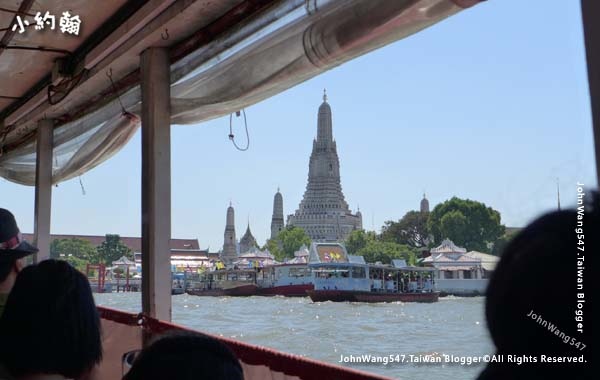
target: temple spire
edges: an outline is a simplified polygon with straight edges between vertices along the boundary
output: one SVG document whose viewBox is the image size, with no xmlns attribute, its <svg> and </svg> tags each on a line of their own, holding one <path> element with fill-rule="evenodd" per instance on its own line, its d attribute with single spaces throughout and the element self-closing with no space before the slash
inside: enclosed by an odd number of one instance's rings
<svg viewBox="0 0 600 380">
<path fill-rule="evenodd" d="M 332 115 L 331 108 L 327 101 L 327 97 L 326 90 L 324 90 L 323 98 L 323 102 L 320 106 L 318 110 L 317 142 L 321 143 L 325 147 L 330 145 L 333 141 L 332 124 Z"/>
<path fill-rule="evenodd" d="M 332 127 L 332 111 L 327 96 L 327 90 L 323 90 L 323 103 L 318 107 L 317 136 L 313 143 L 313 147 L 309 161 L 308 181 L 303 198 L 296 212 L 288 217 L 287 225 L 303 228 L 313 241 L 343 241 L 353 230 L 362 229 L 362 214 L 358 211 L 355 215 L 349 208 L 342 191 L 340 176 L 340 166 L 336 143 L 333 138 Z"/>
</svg>

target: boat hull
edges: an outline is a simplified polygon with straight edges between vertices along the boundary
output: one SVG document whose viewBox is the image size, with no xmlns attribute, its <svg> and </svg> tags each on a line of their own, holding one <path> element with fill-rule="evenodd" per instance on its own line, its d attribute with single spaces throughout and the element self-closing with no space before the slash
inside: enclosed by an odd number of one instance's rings
<svg viewBox="0 0 600 380">
<path fill-rule="evenodd" d="M 258 295 L 263 296 L 274 296 L 279 295 L 289 297 L 307 297 L 307 291 L 315 289 L 313 284 L 299 284 L 295 285 L 288 285 L 258 288 Z"/>
<path fill-rule="evenodd" d="M 309 290 L 307 293 L 313 302 L 323 302 L 327 301 L 338 302 L 363 302 L 367 303 L 388 302 L 424 302 L 426 303 L 437 302 L 439 298 L 439 292 L 411 293 L 398 293 L 357 291 L 335 290 Z"/>
<path fill-rule="evenodd" d="M 258 287 L 254 284 L 249 284 L 223 289 L 191 289 L 187 291 L 188 294 L 198 296 L 236 296 L 240 297 L 247 296 L 252 296 L 257 294 Z"/>
</svg>

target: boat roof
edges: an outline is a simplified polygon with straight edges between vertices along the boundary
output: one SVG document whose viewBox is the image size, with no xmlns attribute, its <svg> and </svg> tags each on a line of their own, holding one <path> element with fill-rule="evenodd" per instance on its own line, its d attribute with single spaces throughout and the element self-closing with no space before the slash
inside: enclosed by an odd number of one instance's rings
<svg viewBox="0 0 600 380">
<path fill-rule="evenodd" d="M 233 274 L 244 273 L 256 273 L 256 270 L 254 269 L 229 269 L 225 270 L 216 270 L 208 273 L 213 274 L 228 274 L 235 273 Z"/>
<path fill-rule="evenodd" d="M 315 263 L 309 263 L 308 266 L 312 268 L 319 267 L 319 268 L 324 267 L 365 267 L 369 265 L 367 264 L 360 263 L 344 262 L 319 262 Z"/>
<path fill-rule="evenodd" d="M 366 264 L 366 262 L 363 256 L 357 255 L 348 255 L 348 258 L 349 262 L 354 263 L 362 264 Z"/>
<path fill-rule="evenodd" d="M 388 265 L 380 264 L 366 264 L 371 268 L 378 269 L 382 269 L 388 271 L 408 271 L 427 272 L 431 272 L 435 271 L 435 268 L 427 267 L 408 266 L 402 267 L 399 268 Z"/>
</svg>

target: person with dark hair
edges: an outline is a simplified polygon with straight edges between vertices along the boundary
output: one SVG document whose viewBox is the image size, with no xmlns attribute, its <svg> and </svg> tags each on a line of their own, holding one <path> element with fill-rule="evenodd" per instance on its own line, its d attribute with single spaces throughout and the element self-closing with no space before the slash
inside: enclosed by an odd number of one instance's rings
<svg viewBox="0 0 600 380">
<path fill-rule="evenodd" d="M 90 286 L 85 276 L 66 262 L 52 259 L 24 268 L 18 275 L 13 288 L 8 297 L 4 313 L 0 319 L 0 379 L 13 378 L 18 380 L 34 378 L 39 380 L 60 378 L 79 379 L 89 374 L 102 357 L 100 321 Z"/>
<path fill-rule="evenodd" d="M 162 380 L 166 379 L 189 380 L 200 380 L 204 379 L 219 380 L 243 380 L 243 370 L 238 360 L 234 354 L 227 346 L 216 339 L 205 335 L 189 332 L 191 333 L 174 333 L 163 336 L 141 351 L 138 356 L 134 359 L 130 370 L 124 375 L 123 380 Z M 124 367 L 129 362 L 133 353 L 124 355 Z"/>
<path fill-rule="evenodd" d="M 0 316 L 2 315 L 7 298 L 12 288 L 18 273 L 22 270 L 24 263 L 23 258 L 35 253 L 39 250 L 22 239 L 21 235 L 14 216 L 10 211 L 0 208 Z"/>
<path fill-rule="evenodd" d="M 495 345 L 498 358 L 502 354 L 503 362 L 489 362 L 486 368 L 479 376 L 478 380 L 501 379 L 530 379 L 564 377 L 571 379 L 583 379 L 591 358 L 591 344 L 581 330 L 589 332 L 591 321 L 591 310 L 587 310 L 587 330 L 581 328 L 577 316 L 579 294 L 583 291 L 578 288 L 578 274 L 586 252 L 588 256 L 588 267 L 592 255 L 599 252 L 600 229 L 599 204 L 597 200 L 592 207 L 586 206 L 583 215 L 574 210 L 553 212 L 540 217 L 515 236 L 505 249 L 487 287 L 485 313 L 491 337 Z M 585 245 L 584 251 L 579 250 L 581 240 Z"/>
</svg>

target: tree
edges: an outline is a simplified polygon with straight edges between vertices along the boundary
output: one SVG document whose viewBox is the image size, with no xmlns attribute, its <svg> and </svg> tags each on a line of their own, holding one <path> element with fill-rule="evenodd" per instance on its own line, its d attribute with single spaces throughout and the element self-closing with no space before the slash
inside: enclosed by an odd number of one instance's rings
<svg viewBox="0 0 600 380">
<path fill-rule="evenodd" d="M 359 250 L 358 254 L 364 257 L 366 262 L 373 263 L 378 261 L 384 264 L 390 264 L 393 259 L 405 259 L 409 265 L 415 265 L 417 255 L 414 248 L 408 246 L 395 243 L 378 240 L 371 240 L 367 242 L 366 246 Z"/>
<path fill-rule="evenodd" d="M 365 248 L 370 241 L 376 241 L 377 237 L 376 233 L 372 231 L 354 230 L 348 236 L 345 242 L 345 246 L 348 254 L 355 255 L 360 254 L 358 253 L 361 249 Z"/>
<path fill-rule="evenodd" d="M 429 213 L 424 213 L 417 211 L 409 211 L 397 222 L 387 220 L 382 228 L 381 238 L 383 241 L 394 242 L 411 246 L 417 248 L 427 246 L 429 234 L 427 223 L 429 217 Z"/>
<path fill-rule="evenodd" d="M 285 257 L 282 250 L 280 242 L 277 238 L 273 238 L 275 239 L 268 239 L 266 243 L 262 248 L 262 250 L 267 250 L 274 256 L 276 260 L 283 261 Z"/>
<path fill-rule="evenodd" d="M 67 239 L 57 239 L 53 240 L 50 246 L 50 258 L 60 259 L 68 262 L 81 271 L 85 270 L 85 265 L 88 263 L 96 263 L 98 260 L 98 254 L 96 249 L 89 241 L 76 238 L 71 238 Z"/>
<path fill-rule="evenodd" d="M 88 261 L 74 256 L 70 256 L 66 257 L 60 257 L 59 259 L 67 262 L 73 266 L 73 267 L 81 272 L 86 272 L 86 266 L 87 268 Z"/>
<path fill-rule="evenodd" d="M 433 235 L 436 242 L 441 242 L 444 238 L 448 238 L 458 245 L 464 247 L 468 250 L 475 250 L 485 252 L 489 252 L 488 244 L 494 242 L 505 233 L 505 226 L 500 223 L 501 217 L 499 212 L 479 202 L 466 199 L 453 198 L 443 203 L 437 205 L 430 214 L 427 224 L 429 230 Z"/>
<path fill-rule="evenodd" d="M 415 265 L 417 256 L 416 249 L 408 246 L 391 241 L 384 241 L 374 231 L 354 230 L 348 237 L 345 242 L 346 249 L 349 254 L 363 256 L 366 262 L 373 263 L 378 261 L 384 264 L 390 264 L 393 259 L 405 259 L 409 265 Z"/>
<path fill-rule="evenodd" d="M 106 265 L 111 265 L 112 261 L 115 261 L 123 256 L 127 257 L 128 259 L 133 260 L 133 254 L 132 250 L 128 247 L 120 240 L 120 236 L 112 234 L 107 234 L 104 241 L 101 245 L 97 247 L 98 257 L 98 263 L 102 263 Z"/>
<path fill-rule="evenodd" d="M 506 231 L 504 235 L 499 238 L 494 242 L 491 254 L 498 256 L 501 256 L 504 250 L 510 241 L 516 236 L 517 232 L 518 231 Z"/>
<path fill-rule="evenodd" d="M 265 246 L 275 257 L 277 261 L 283 261 L 287 258 L 293 258 L 296 251 L 303 245 L 310 246 L 311 242 L 310 238 L 302 228 L 291 226 L 287 226 L 286 228 L 279 232 L 276 238 L 268 240 Z"/>
</svg>

